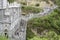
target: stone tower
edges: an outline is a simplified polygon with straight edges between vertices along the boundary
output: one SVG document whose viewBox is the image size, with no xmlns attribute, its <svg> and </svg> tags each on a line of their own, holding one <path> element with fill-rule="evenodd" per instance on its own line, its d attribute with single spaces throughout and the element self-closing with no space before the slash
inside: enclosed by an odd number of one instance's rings
<svg viewBox="0 0 60 40">
<path fill-rule="evenodd" d="M 4 26 L 4 22 L 5 24 L 4 19 L 5 12 L 7 5 L 7 0 L 0 0 L 0 32 L 2 35 L 4 28 L 3 30 Z"/>
<path fill-rule="evenodd" d="M 0 0 L 0 9 L 3 9 L 7 7 L 7 0 Z"/>
<path fill-rule="evenodd" d="M 7 0 L 0 0 L 0 35 L 3 35 L 10 39 L 10 40 L 26 40 L 26 28 L 25 28 L 25 25 L 26 25 L 25 23 L 27 23 L 21 18 L 21 16 L 20 16 L 21 14 L 20 14 L 21 13 L 21 8 L 20 7 L 22 6 L 16 2 L 10 3 L 10 4 L 7 2 Z M 22 20 L 21 20 L 22 19 Z"/>
</svg>

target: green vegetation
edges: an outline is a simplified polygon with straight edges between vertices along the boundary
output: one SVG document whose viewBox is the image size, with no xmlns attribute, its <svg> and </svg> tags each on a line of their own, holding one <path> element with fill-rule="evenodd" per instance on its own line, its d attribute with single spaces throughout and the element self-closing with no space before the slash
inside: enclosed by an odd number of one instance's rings
<svg viewBox="0 0 60 40">
<path fill-rule="evenodd" d="M 42 38 L 35 36 L 32 38 L 27 40 L 36 40 L 34 39 L 39 40 L 45 40 L 46 39 L 47 40 L 51 39 L 49 40 L 60 40 L 60 4 L 60 0 L 52 0 L 53 2 L 59 6 L 59 8 L 56 9 L 49 15 L 38 18 L 34 18 L 28 21 L 28 26 L 31 30 L 31 28 L 36 28 L 36 30 L 38 26 L 40 30 L 38 31 L 41 32 L 41 30 L 47 29 L 48 30 L 49 30 L 47 34 L 47 38 L 46 36 L 45 39 L 44 39 L 44 35 Z M 43 29 L 41 29 L 42 26 Z M 31 35 L 27 35 L 29 36 Z M 30 37 L 26 37 L 28 38 Z M 29 31 L 28 30 L 28 32 L 29 32 Z M 48 37 L 49 37 L 49 38 L 48 39 Z"/>
<path fill-rule="evenodd" d="M 46 36 L 45 38 L 43 35 L 42 39 L 36 36 L 35 35 L 32 39 L 31 37 L 31 40 L 37 39 L 38 40 L 45 40 L 43 39 L 50 40 L 60 40 L 60 35 L 59 37 L 60 33 L 60 10 L 58 8 L 56 9 L 49 15 L 38 18 L 34 18 L 29 21 L 28 22 L 28 26 L 29 28 L 34 30 L 35 27 L 38 31 L 39 33 L 37 34 L 40 34 L 42 30 L 42 33 L 45 29 L 49 31 L 44 33 L 46 34 L 46 33 L 48 34 L 44 36 Z M 39 26 L 39 29 L 37 29 L 38 28 Z M 28 40 L 30 40 L 29 38 Z M 41 28 L 42 28 L 42 29 L 41 30 Z M 29 32 L 29 31 L 28 30 L 28 32 Z M 28 37 L 27 36 L 27 38 L 28 38 Z"/>
<path fill-rule="evenodd" d="M 28 21 L 28 27 L 29 29 L 33 29 L 33 30 L 36 28 L 38 32 L 38 34 L 41 34 L 41 32 L 43 32 L 44 30 L 49 30 L 47 32 L 45 32 L 45 36 L 43 36 L 41 37 L 41 35 L 38 36 L 38 35 L 35 35 L 35 33 L 34 32 L 32 32 L 32 30 L 29 31 L 27 28 L 28 31 L 27 31 L 27 34 L 30 34 L 27 36 L 27 40 L 60 40 L 60 0 L 50 0 L 53 1 L 56 4 L 58 5 L 58 8 L 56 9 L 53 12 L 52 11 L 50 15 L 44 16 L 39 18 L 34 18 Z M 33 34 L 31 34 L 31 32 L 33 33 Z M 39 29 L 38 28 L 39 28 Z M 31 31 L 31 32 L 30 31 Z M 29 33 L 30 32 L 30 33 Z M 33 34 L 34 34 L 34 35 Z M 46 35 L 47 34 L 47 35 Z M 32 35 L 32 36 L 31 35 Z M 32 38 L 31 37 L 32 37 Z"/>
<path fill-rule="evenodd" d="M 60 36 L 58 35 L 52 31 L 48 32 L 49 34 L 46 36 L 48 37 L 43 37 L 35 36 L 31 38 L 26 39 L 29 40 L 60 40 Z"/>
<path fill-rule="evenodd" d="M 42 11 L 42 9 L 29 6 L 22 6 L 22 11 L 25 12 L 36 13 L 40 13 L 38 12 Z"/>
<path fill-rule="evenodd" d="M 9 4 L 10 3 L 14 2 L 14 0 L 8 0 Z"/>
<path fill-rule="evenodd" d="M 58 5 L 60 8 L 60 0 L 50 0 L 54 2 L 54 4 Z"/>
<path fill-rule="evenodd" d="M 54 12 L 51 13 L 51 15 L 48 15 L 40 18 L 36 18 L 31 20 L 31 19 L 29 23 L 31 26 L 30 27 L 44 27 L 44 28 L 49 29 L 50 28 L 50 29 L 53 29 L 54 28 L 54 30 L 59 31 L 60 32 L 60 11 L 58 11 L 57 9 L 56 10 L 54 10 Z M 58 11 L 58 12 L 57 11 Z M 59 13 L 58 13 L 59 12 Z"/>
<path fill-rule="evenodd" d="M 19 2 L 23 5 L 27 5 L 27 3 L 25 2 Z"/>
<path fill-rule="evenodd" d="M 0 36 L 0 40 L 9 40 L 4 36 Z"/>
<path fill-rule="evenodd" d="M 38 4 L 34 5 L 38 7 L 39 5 L 40 7 L 39 2 Z"/>
</svg>

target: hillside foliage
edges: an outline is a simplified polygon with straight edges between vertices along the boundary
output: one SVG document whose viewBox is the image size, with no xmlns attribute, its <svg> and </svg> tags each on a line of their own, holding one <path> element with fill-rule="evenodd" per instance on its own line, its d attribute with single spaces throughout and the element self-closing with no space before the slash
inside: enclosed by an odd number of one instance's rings
<svg viewBox="0 0 60 40">
<path fill-rule="evenodd" d="M 54 37 L 53 36 L 56 36 L 54 35 L 55 33 L 57 36 L 58 37 L 58 35 L 60 35 L 60 10 L 58 8 L 53 11 L 50 15 L 44 16 L 39 18 L 34 18 L 29 21 L 28 21 L 28 27 L 31 28 L 34 30 L 35 27 L 37 30 L 38 30 L 38 32 L 40 35 L 41 31 L 44 31 L 45 29 L 48 30 L 48 32 L 53 31 L 53 32 L 51 32 L 52 34 L 49 35 L 52 35 L 51 37 L 53 40 L 57 40 L 57 39 L 60 40 L 59 38 L 56 39 L 54 39 Z M 50 36 L 48 36 L 48 34 L 47 35 L 48 37 L 50 38 Z M 36 28 L 39 27 L 39 29 Z M 43 28 L 41 29 L 41 28 Z M 53 33 L 54 32 L 54 34 Z M 52 34 L 53 34 L 53 35 Z M 35 37 L 35 36 L 34 36 Z M 48 39 L 48 38 L 47 39 Z"/>
<path fill-rule="evenodd" d="M 43 17 L 39 17 L 39 18 L 34 18 L 28 21 L 28 27 L 30 29 L 30 34 L 29 31 L 27 31 L 27 34 L 29 34 L 29 35 L 27 35 L 27 40 L 60 40 L 60 0 L 52 0 L 55 4 L 58 5 L 58 8 L 56 9 L 54 11 L 50 13 L 50 15 L 44 16 Z M 48 30 L 48 32 L 45 32 L 45 34 L 48 34 L 44 36 L 40 37 L 40 35 L 39 36 L 34 34 L 31 39 L 31 36 L 32 34 L 31 34 L 31 31 L 33 33 L 31 29 L 35 30 L 34 29 L 37 29 L 38 30 L 38 34 L 39 34 L 44 31 L 45 29 Z M 37 28 L 38 28 L 38 29 Z M 27 29 L 28 30 L 28 29 Z M 35 36 L 34 35 L 35 35 Z"/>
</svg>

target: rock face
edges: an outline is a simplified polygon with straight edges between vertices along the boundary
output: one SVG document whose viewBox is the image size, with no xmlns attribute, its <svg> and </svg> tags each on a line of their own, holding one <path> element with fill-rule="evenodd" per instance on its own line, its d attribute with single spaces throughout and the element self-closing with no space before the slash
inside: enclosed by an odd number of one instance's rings
<svg viewBox="0 0 60 40">
<path fill-rule="evenodd" d="M 14 3 L 10 3 L 10 4 L 6 1 L 8 0 L 0 0 L 0 35 L 4 35 L 11 40 L 25 40 L 26 38 L 26 27 L 25 29 L 26 24 L 25 23 L 27 22 L 25 21 L 20 17 L 21 9 L 21 5 L 15 2 Z M 22 20 L 21 21 L 21 19 L 22 19 Z"/>
</svg>

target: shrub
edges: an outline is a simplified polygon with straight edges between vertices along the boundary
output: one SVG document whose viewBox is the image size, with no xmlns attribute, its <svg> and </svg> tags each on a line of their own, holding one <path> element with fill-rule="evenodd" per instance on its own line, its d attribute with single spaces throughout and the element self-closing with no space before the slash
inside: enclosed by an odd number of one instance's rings
<svg viewBox="0 0 60 40">
<path fill-rule="evenodd" d="M 36 4 L 36 6 L 41 6 L 38 4 Z"/>
<path fill-rule="evenodd" d="M 27 3 L 25 2 L 20 2 L 22 3 L 20 4 L 27 5 Z"/>
<path fill-rule="evenodd" d="M 10 3 L 14 2 L 14 0 L 8 0 L 9 4 Z"/>
<path fill-rule="evenodd" d="M 32 25 L 29 27 L 43 27 L 44 29 L 48 29 L 53 30 L 57 33 L 60 33 L 60 14 L 59 10 L 56 10 L 49 15 L 43 17 L 37 18 L 33 18 L 35 19 L 30 20 L 30 22 L 28 22 L 28 25 Z M 56 12 L 55 13 L 55 11 L 56 11 Z"/>
<path fill-rule="evenodd" d="M 39 13 L 42 9 L 29 6 L 22 6 L 22 8 L 21 8 L 23 12 L 27 12 L 34 13 Z"/>
</svg>

